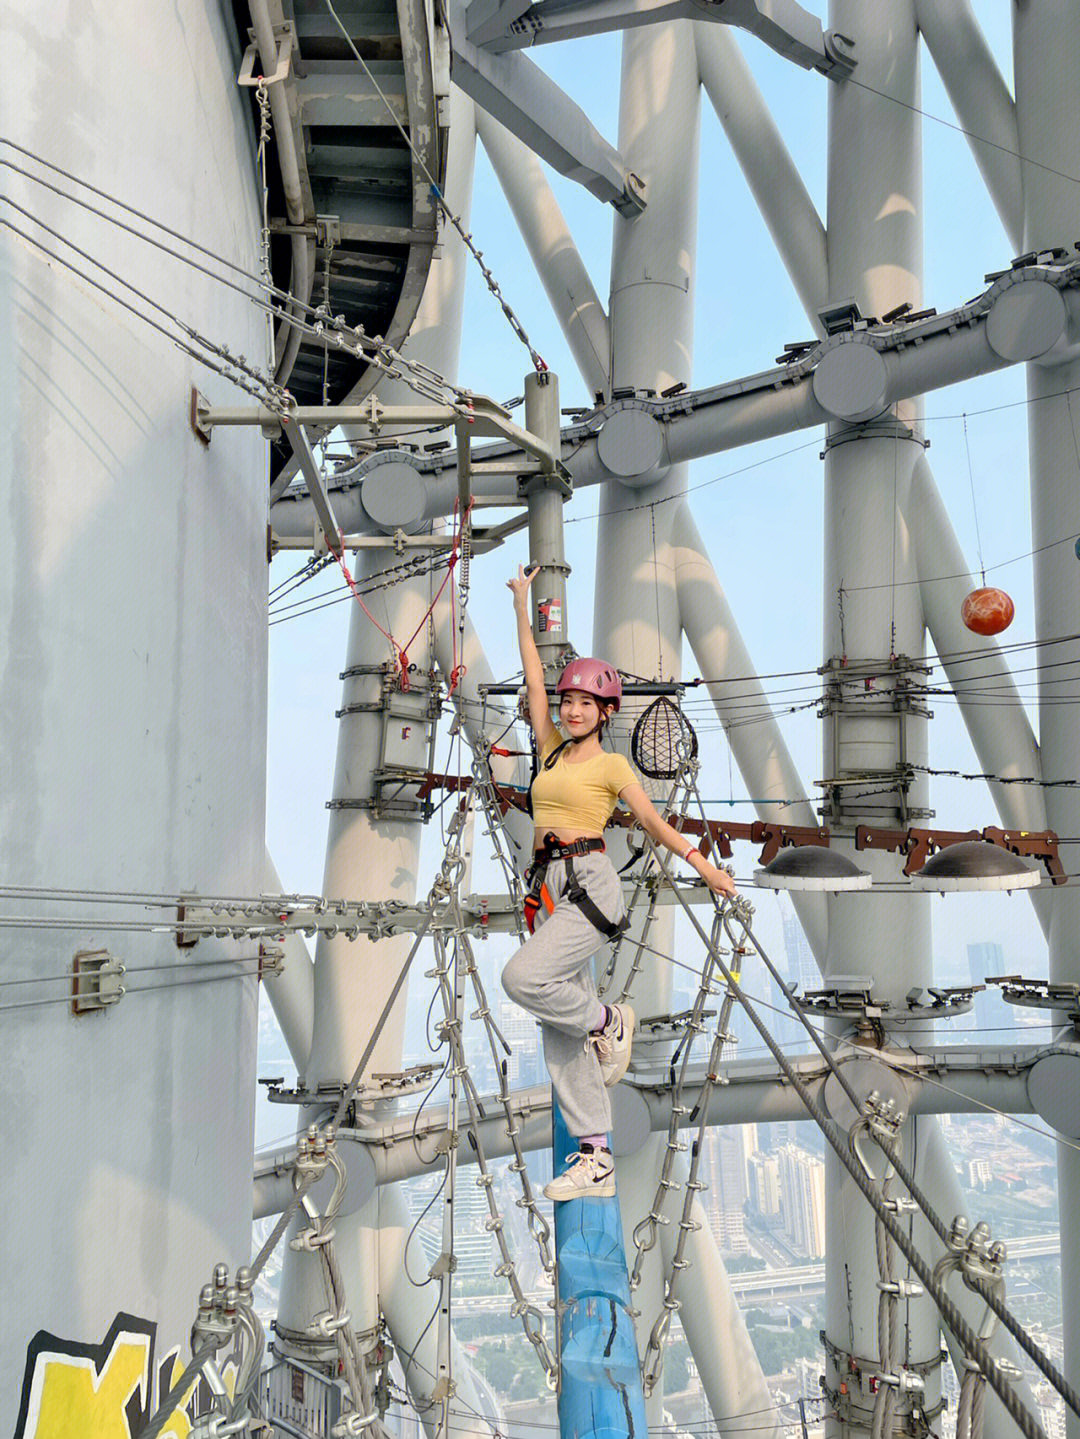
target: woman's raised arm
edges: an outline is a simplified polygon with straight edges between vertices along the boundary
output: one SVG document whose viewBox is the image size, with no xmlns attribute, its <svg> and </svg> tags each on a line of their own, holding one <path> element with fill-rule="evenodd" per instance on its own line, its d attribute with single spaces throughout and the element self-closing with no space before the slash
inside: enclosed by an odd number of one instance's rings
<svg viewBox="0 0 1080 1439">
<path fill-rule="evenodd" d="M 507 586 L 512 590 L 519 648 L 523 666 L 530 722 L 538 749 L 542 748 L 555 729 L 548 699 L 543 668 L 533 634 L 529 611 L 529 589 L 538 567 L 532 567 L 527 571 L 519 565 L 517 577 L 507 581 Z"/>
</svg>

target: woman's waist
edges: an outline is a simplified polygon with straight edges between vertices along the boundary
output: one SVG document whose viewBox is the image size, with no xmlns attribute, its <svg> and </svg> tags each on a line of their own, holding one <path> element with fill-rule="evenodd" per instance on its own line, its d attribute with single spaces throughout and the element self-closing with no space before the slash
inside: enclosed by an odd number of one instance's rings
<svg viewBox="0 0 1080 1439">
<path fill-rule="evenodd" d="M 543 829 L 537 828 L 534 834 L 534 853 L 541 856 L 548 848 L 546 841 L 548 835 L 553 835 L 560 845 L 567 846 L 581 842 L 598 841 L 603 842 L 603 834 L 595 830 L 585 830 L 578 828 L 559 828 L 547 825 Z"/>
</svg>

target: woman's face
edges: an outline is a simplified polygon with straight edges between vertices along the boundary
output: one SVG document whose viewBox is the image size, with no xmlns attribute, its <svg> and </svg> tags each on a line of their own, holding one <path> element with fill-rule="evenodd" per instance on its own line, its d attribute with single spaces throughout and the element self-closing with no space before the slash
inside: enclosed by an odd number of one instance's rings
<svg viewBox="0 0 1080 1439">
<path fill-rule="evenodd" d="M 567 690 L 560 696 L 560 719 L 568 734 L 572 737 L 585 736 L 596 727 L 600 719 L 605 717 L 611 707 L 600 705 L 595 697 L 581 690 Z"/>
</svg>

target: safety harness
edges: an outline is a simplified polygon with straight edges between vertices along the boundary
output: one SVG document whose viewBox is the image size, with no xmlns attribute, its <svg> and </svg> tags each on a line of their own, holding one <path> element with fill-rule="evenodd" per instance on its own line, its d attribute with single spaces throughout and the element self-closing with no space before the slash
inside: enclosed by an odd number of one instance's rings
<svg viewBox="0 0 1080 1439">
<path fill-rule="evenodd" d="M 625 916 L 617 922 L 606 918 L 587 894 L 576 874 L 573 865 L 573 857 L 606 850 L 605 842 L 599 838 L 582 838 L 570 844 L 562 844 L 554 833 L 550 832 L 544 836 L 543 847 L 536 852 L 533 862 L 525 872 L 527 891 L 524 903 L 524 919 L 531 935 L 534 931 L 536 916 L 542 906 L 549 915 L 556 907 L 546 883 L 547 868 L 553 861 L 564 860 L 566 867 L 566 885 L 563 897 L 579 908 L 587 920 L 608 939 L 614 939 L 628 927 L 629 919 Z"/>
</svg>

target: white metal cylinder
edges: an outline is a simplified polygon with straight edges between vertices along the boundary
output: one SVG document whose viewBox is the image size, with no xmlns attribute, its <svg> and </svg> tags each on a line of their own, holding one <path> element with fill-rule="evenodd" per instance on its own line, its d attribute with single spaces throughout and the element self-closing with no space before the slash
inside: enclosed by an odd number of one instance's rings
<svg viewBox="0 0 1080 1439">
<path fill-rule="evenodd" d="M 686 636 L 701 672 L 710 678 L 707 687 L 719 718 L 731 726 L 725 732 L 740 772 L 756 802 L 757 818 L 794 825 L 811 826 L 818 822 L 777 722 L 768 716 L 769 702 L 760 681 L 753 677 L 754 667 L 724 592 L 686 502 L 678 504 L 673 534 L 680 614 Z M 792 896 L 798 916 L 819 966 L 824 960 L 827 941 L 827 910 L 825 898 L 821 893 L 793 892 Z M 760 706 L 760 721 L 753 724 L 731 724 L 750 701 Z"/>
<path fill-rule="evenodd" d="M 682 22 L 628 32 L 624 37 L 619 146 L 633 172 L 646 178 L 650 204 L 637 219 L 615 218 L 610 311 L 613 346 L 613 385 L 660 391 L 676 381 L 689 382 L 691 371 L 693 278 L 696 222 L 699 86 L 692 27 Z M 599 523 L 593 648 L 627 669 L 645 676 L 677 677 L 681 667 L 680 621 L 672 533 L 679 497 L 686 491 L 687 467 L 680 464 L 659 479 L 634 488 L 615 480 L 605 484 Z M 773 1407 L 768 1388 L 751 1353 L 739 1376 L 708 1358 L 717 1342 L 724 1346 L 740 1325 L 721 1295 L 706 1281 L 704 1260 L 684 1276 L 686 1304 L 700 1309 L 702 1322 L 689 1337 L 703 1373 L 709 1375 L 709 1400 L 718 1417 L 753 1408 L 766 1416 Z M 651 1207 L 664 1141 L 654 1137 L 635 1154 L 619 1159 L 619 1178 L 628 1253 L 633 1253 L 632 1226 Z M 671 969 L 662 962 L 643 971 L 633 997 L 641 1012 L 664 1013 L 670 1006 Z M 647 1254 L 637 1301 L 643 1315 L 657 1312 L 663 1296 L 660 1255 Z M 670 954 L 674 929 L 667 914 L 650 930 L 650 943 Z M 660 1420 L 658 1387 L 648 1404 L 650 1424 Z M 720 1266 L 711 1237 L 701 1235 L 701 1250 Z M 637 1320 L 639 1349 L 648 1338 L 648 1322 Z"/>
<path fill-rule="evenodd" d="M 478 112 L 477 132 L 513 213 L 554 312 L 562 328 L 590 397 L 609 391 L 610 333 L 607 317 L 538 158 L 492 116 Z"/>
<path fill-rule="evenodd" d="M 825 228 L 761 93 L 734 31 L 726 25 L 698 21 L 695 25 L 695 40 L 702 84 L 726 134 L 810 320 L 820 334 L 819 312 L 827 297 L 827 267 Z"/>
<path fill-rule="evenodd" d="M 1014 65 L 1019 152 L 1024 156 L 1025 247 L 1071 246 L 1080 231 L 1080 203 L 1071 165 L 1080 141 L 1075 57 L 1080 51 L 1080 10 L 1068 0 L 1046 0 L 1040 5 L 1013 5 Z M 1028 370 L 1030 472 L 1036 633 L 1042 642 L 1075 633 L 1080 593 L 1080 568 L 1067 537 L 1080 533 L 1080 488 L 1078 484 L 1078 409 L 1074 392 L 1080 384 L 1080 362 L 1047 367 L 1032 363 Z M 1055 695 L 1073 694 L 1080 671 L 1080 646 L 1074 641 L 1051 647 L 1056 669 L 1040 676 L 1039 735 L 1044 781 L 1071 779 L 1080 773 L 1076 705 L 1055 703 Z M 1049 975 L 1059 983 L 1080 980 L 1080 907 L 1074 882 L 1054 891 L 1050 931 Z M 1062 1273 L 1074 1272 L 1080 1260 L 1080 1157 L 1067 1142 L 1058 1145 L 1058 1184 Z M 1073 789 L 1061 787 L 1046 789 L 1046 814 L 1051 827 L 1072 841 L 1060 847 L 1066 873 L 1076 873 L 1080 864 L 1080 804 Z M 1080 1364 L 1080 1291 L 1068 1284 L 1062 1286 L 1064 1372 L 1075 1375 Z M 1080 1418 L 1065 1409 L 1068 1439 L 1080 1439 Z M 1045 665 L 1051 652 L 1043 650 L 1038 659 Z"/>
<path fill-rule="evenodd" d="M 40 887 L 43 899 L 18 906 L 33 917 L 63 916 L 87 929 L 6 930 L 0 1024 L 5 1071 L 3 1203 L 19 1234 L 5 1254 L 5 1319 L 0 1328 L 0 1429 L 11 1432 L 24 1396 L 26 1433 L 95 1353 L 107 1385 L 123 1366 L 148 1397 L 157 1387 L 149 1364 L 186 1347 L 201 1288 L 220 1259 L 232 1269 L 250 1258 L 250 1179 L 257 996 L 257 944 L 209 939 L 180 950 L 171 935 L 115 929 L 121 919 L 175 923 L 176 909 L 120 904 L 121 893 L 254 895 L 263 888 L 266 690 L 265 450 L 256 432 L 221 434 L 207 449 L 188 425 L 192 385 L 220 404 L 237 393 L 144 322 L 154 299 L 208 336 L 264 366 L 269 361 L 266 319 L 246 299 L 7 168 L 0 190 L 148 295 L 142 300 L 5 204 L 0 218 L 26 232 L 0 231 L 0 504 L 0 664 L 5 678 L 0 780 L 0 868 L 5 882 Z M 224 8 L 185 1 L 158 11 L 124 1 L 93 11 L 7 9 L 2 133 L 257 274 L 260 224 L 251 119 L 235 81 L 238 54 Z M 125 995 L 107 1011 L 74 1016 L 69 1005 L 73 955 L 106 949 L 128 967 Z M 5 144 L 0 158 L 116 214 L 117 210 Z M 59 905 L 48 897 L 63 887 L 89 891 L 88 903 Z M 142 235 L 154 233 L 147 221 L 126 217 Z"/>
<path fill-rule="evenodd" d="M 825 779 L 853 781 L 836 787 L 841 808 L 832 818 L 833 844 L 852 848 L 856 822 L 903 828 L 906 810 L 889 776 L 903 760 L 926 765 L 926 720 L 916 713 L 887 715 L 898 682 L 891 657 L 921 661 L 924 647 L 923 619 L 906 512 L 920 442 L 904 430 L 917 420 L 918 407 L 909 403 L 883 415 L 877 431 L 833 426 L 825 460 L 824 658 L 834 666 L 840 698 L 828 706 L 823 733 Z M 859 82 L 829 87 L 829 301 L 854 300 L 864 316 L 880 316 L 905 301 L 918 306 L 922 291 L 922 214 L 918 47 L 912 0 L 831 0 L 830 28 L 854 38 Z M 871 1427 L 866 1397 L 848 1386 L 846 1354 L 863 1361 L 878 1355 L 878 1298 L 873 1213 L 835 1158 L 826 1153 L 826 1187 L 831 1196 L 827 1222 L 826 1377 L 836 1401 L 826 1433 L 846 1436 Z M 931 980 L 933 962 L 927 897 L 861 893 L 830 896 L 826 974 L 871 978 L 875 998 L 902 1005 L 908 989 Z M 924 1298 L 905 1305 L 904 1364 L 926 1366 L 926 1404 L 932 1410 L 940 1389 L 938 1320 L 932 1304 Z M 899 863 L 894 855 L 865 852 L 857 861 L 877 878 L 896 879 Z M 926 812 L 927 780 L 917 775 L 906 794 L 906 808 Z M 870 667 L 866 688 L 843 683 L 851 664 Z M 902 1139 L 910 1152 L 910 1122 Z"/>
</svg>

